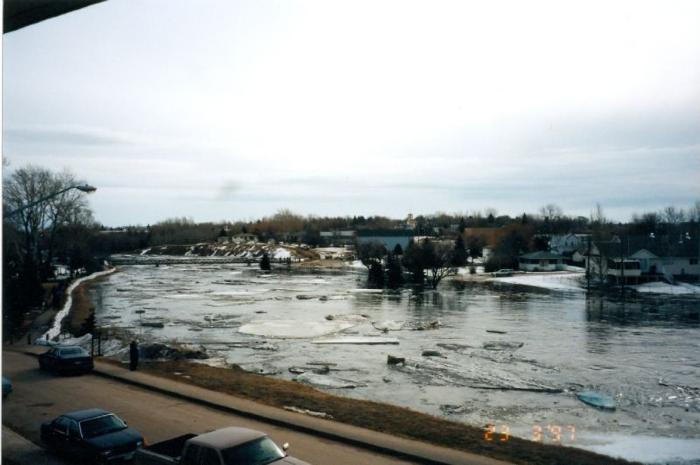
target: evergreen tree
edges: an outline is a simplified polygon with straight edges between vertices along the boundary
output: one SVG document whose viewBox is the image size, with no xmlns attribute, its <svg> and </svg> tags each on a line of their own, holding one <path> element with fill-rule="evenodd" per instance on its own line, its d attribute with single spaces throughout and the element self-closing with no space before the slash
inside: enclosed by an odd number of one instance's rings
<svg viewBox="0 0 700 465">
<path fill-rule="evenodd" d="M 403 250 L 400 243 L 397 243 L 393 250 L 393 255 L 395 256 L 399 256 L 403 255 Z"/>
<path fill-rule="evenodd" d="M 453 265 L 456 266 L 461 267 L 466 265 L 467 258 L 467 254 L 464 240 L 461 234 L 459 234 L 455 242 L 453 257 Z"/>
<path fill-rule="evenodd" d="M 424 261 L 421 256 L 422 252 L 422 248 L 417 245 L 415 241 L 411 240 L 409 243 L 407 248 L 402 257 L 402 264 L 411 274 L 412 281 L 414 284 L 423 285 L 425 280 L 424 267 L 423 265 Z"/>
<path fill-rule="evenodd" d="M 381 262 L 372 262 L 369 268 L 369 272 L 368 279 L 370 286 L 375 287 L 383 287 L 384 283 L 384 270 Z"/>
<path fill-rule="evenodd" d="M 387 286 L 390 288 L 396 288 L 400 287 L 403 283 L 403 271 L 400 262 L 398 258 L 395 254 L 389 253 L 387 256 Z"/>
</svg>

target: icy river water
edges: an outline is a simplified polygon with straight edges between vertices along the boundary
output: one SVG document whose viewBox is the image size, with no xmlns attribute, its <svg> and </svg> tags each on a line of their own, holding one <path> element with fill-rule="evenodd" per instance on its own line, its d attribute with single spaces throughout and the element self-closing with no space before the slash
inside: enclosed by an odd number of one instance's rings
<svg viewBox="0 0 700 465">
<path fill-rule="evenodd" d="M 144 341 L 173 341 L 205 347 L 211 357 L 206 363 L 223 366 L 235 363 L 251 371 L 303 382 L 346 396 L 395 404 L 477 426 L 494 425 L 496 440 L 505 433 L 550 443 L 559 443 L 650 463 L 700 464 L 700 301 L 698 297 L 648 295 L 626 301 L 586 296 L 585 292 L 540 290 L 505 284 L 443 282 L 437 291 L 402 290 L 398 292 L 366 290 L 364 270 L 315 272 L 277 271 L 267 275 L 252 266 L 211 262 L 206 264 L 130 265 L 91 288 L 98 325 L 125 328 Z M 595 390 L 614 398 L 618 406 L 614 412 L 597 410 L 577 400 L 576 391 Z M 406 358 L 406 364 L 387 365 L 387 355 Z M 350 342 L 376 342 L 370 345 Z"/>
</svg>

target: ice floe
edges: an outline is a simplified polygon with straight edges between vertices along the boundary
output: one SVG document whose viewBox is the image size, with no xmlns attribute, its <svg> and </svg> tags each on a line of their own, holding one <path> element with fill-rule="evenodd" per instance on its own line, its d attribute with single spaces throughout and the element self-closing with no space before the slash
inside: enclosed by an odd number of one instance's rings
<svg viewBox="0 0 700 465">
<path fill-rule="evenodd" d="M 356 326 L 355 322 L 340 319 L 330 320 L 324 320 L 318 321 L 280 320 L 255 320 L 241 326 L 238 330 L 242 333 L 273 338 L 314 338 L 338 332 Z"/>
<path fill-rule="evenodd" d="M 535 287 L 545 289 L 559 291 L 573 291 L 582 292 L 585 290 L 581 284 L 582 277 L 580 273 L 526 273 L 528 274 L 517 275 L 509 277 L 497 278 L 491 280 L 498 283 L 503 283 L 512 284 Z"/>
<path fill-rule="evenodd" d="M 629 286 L 638 292 L 643 293 L 672 294 L 670 295 L 700 295 L 700 286 L 687 283 L 679 283 L 676 285 L 669 284 L 664 282 L 653 282 L 634 286 Z"/>
<path fill-rule="evenodd" d="M 310 372 L 306 372 L 297 376 L 294 380 L 317 387 L 328 389 L 350 389 L 367 386 L 365 384 L 350 380 L 332 376 L 318 374 Z"/>
</svg>

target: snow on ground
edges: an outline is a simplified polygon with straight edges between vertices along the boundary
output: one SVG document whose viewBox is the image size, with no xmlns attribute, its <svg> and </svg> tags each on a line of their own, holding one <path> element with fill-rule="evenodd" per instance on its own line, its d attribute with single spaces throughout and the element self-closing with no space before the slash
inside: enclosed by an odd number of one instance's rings
<svg viewBox="0 0 700 465">
<path fill-rule="evenodd" d="M 59 335 L 61 331 L 62 321 L 68 314 L 72 305 L 72 291 L 83 282 L 91 280 L 114 272 L 117 268 L 112 268 L 112 269 L 104 271 L 92 273 L 93 274 L 77 279 L 71 284 L 66 291 L 67 298 L 63 307 L 56 315 L 54 319 L 53 326 L 39 339 L 53 339 Z"/>
<path fill-rule="evenodd" d="M 483 266 L 479 265 L 477 267 L 476 263 L 475 265 L 469 265 L 464 267 L 458 267 L 457 270 L 457 275 L 467 275 L 471 274 L 470 267 L 474 266 L 475 270 L 475 274 L 483 274 L 485 271 Z"/>
<path fill-rule="evenodd" d="M 497 278 L 492 279 L 493 282 L 513 284 L 535 287 L 552 290 L 567 291 L 584 291 L 581 285 L 582 274 L 578 273 L 528 273 L 509 277 Z"/>
<path fill-rule="evenodd" d="M 278 247 L 277 249 L 273 251 L 272 256 L 271 258 L 276 259 L 285 259 L 293 257 L 289 250 L 286 249 L 281 247 Z"/>
<path fill-rule="evenodd" d="M 663 282 L 652 282 L 644 284 L 630 287 L 638 292 L 643 293 L 671 294 L 674 295 L 685 295 L 700 294 L 700 286 L 686 283 L 679 283 L 678 285 L 674 285 Z"/>
</svg>

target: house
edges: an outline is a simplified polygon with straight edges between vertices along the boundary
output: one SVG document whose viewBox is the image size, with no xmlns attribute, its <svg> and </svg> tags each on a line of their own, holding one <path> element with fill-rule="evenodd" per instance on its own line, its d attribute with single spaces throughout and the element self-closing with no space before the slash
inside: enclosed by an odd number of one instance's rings
<svg viewBox="0 0 700 465">
<path fill-rule="evenodd" d="M 640 260 L 629 253 L 629 242 L 627 237 L 624 241 L 615 236 L 611 241 L 592 243 L 590 249 L 590 255 L 587 249 L 585 252 L 578 252 L 585 255 L 586 261 L 586 268 L 593 276 L 598 278 L 598 280 L 618 283 L 623 282 L 627 283 L 632 282 L 637 283 L 641 280 L 644 280 Z"/>
<path fill-rule="evenodd" d="M 630 257 L 639 261 L 642 273 L 649 276 L 662 275 L 669 279 L 700 279 L 700 246 L 697 235 L 692 236 L 688 233 L 676 235 L 656 236 L 652 234 L 647 236 L 632 236 L 626 240 L 626 249 Z"/>
<path fill-rule="evenodd" d="M 393 251 L 396 245 L 401 245 L 402 250 L 406 250 L 410 241 L 414 238 L 415 234 L 413 230 L 397 229 L 385 230 L 358 230 L 356 236 L 358 244 L 373 242 L 378 242 L 384 245 L 388 251 Z"/>
<path fill-rule="evenodd" d="M 568 234 L 564 234 L 552 235 L 549 239 L 549 249 L 552 253 L 559 254 L 572 254 L 577 250 L 583 249 L 587 248 L 588 239 L 592 236 L 589 234 L 578 234 L 570 233 Z"/>
<path fill-rule="evenodd" d="M 624 281 L 646 281 L 662 279 L 673 281 L 677 279 L 686 280 L 697 280 L 700 276 L 700 267 L 698 260 L 700 253 L 697 237 L 693 237 L 689 234 L 683 234 L 676 236 L 656 236 L 651 234 L 647 236 L 614 237 L 612 241 L 606 242 L 598 242 L 592 245 L 590 256 L 586 256 L 587 260 L 587 266 L 593 275 L 610 280 L 618 281 L 624 277 Z"/>
<path fill-rule="evenodd" d="M 538 251 L 519 256 L 519 269 L 525 271 L 550 271 L 563 270 L 564 268 L 563 256 L 549 252 L 543 251 Z"/>
<path fill-rule="evenodd" d="M 232 242 L 237 244 L 249 242 L 257 242 L 257 236 L 254 234 L 240 233 L 242 234 L 237 234 L 233 236 L 232 236 L 231 240 Z"/>
</svg>

